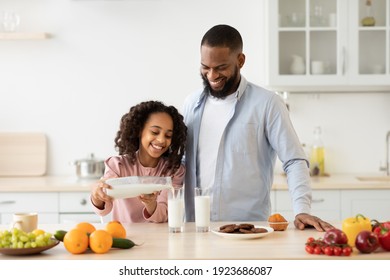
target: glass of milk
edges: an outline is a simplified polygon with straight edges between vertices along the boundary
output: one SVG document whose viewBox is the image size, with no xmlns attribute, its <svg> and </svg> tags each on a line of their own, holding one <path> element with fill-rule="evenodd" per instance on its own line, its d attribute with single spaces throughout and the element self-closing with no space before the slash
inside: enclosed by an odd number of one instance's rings
<svg viewBox="0 0 390 280">
<path fill-rule="evenodd" d="M 168 220 L 169 232 L 178 233 L 183 231 L 184 217 L 184 189 L 185 188 L 182 187 L 178 188 L 173 188 L 169 190 L 168 191 Z"/>
<path fill-rule="evenodd" d="M 196 187 L 195 190 L 195 217 L 196 231 L 199 232 L 208 232 L 210 229 L 210 196 L 203 193 L 202 194 L 202 190 L 200 187 Z"/>
</svg>

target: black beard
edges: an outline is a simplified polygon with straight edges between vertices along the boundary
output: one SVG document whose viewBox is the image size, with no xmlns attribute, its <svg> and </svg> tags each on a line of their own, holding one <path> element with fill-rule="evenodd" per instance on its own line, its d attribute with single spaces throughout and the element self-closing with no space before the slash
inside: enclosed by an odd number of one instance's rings
<svg viewBox="0 0 390 280">
<path fill-rule="evenodd" d="M 201 76 L 203 83 L 205 89 L 209 91 L 212 96 L 217 98 L 224 99 L 235 91 L 235 83 L 236 79 L 239 74 L 237 67 L 233 76 L 227 80 L 224 86 L 221 90 L 217 91 L 213 90 L 211 87 L 209 82 L 206 77 L 201 74 Z"/>
</svg>

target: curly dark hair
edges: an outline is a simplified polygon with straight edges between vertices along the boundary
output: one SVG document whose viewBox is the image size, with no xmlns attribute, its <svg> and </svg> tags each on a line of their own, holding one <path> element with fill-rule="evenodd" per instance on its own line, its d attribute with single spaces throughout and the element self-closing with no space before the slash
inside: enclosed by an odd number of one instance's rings
<svg viewBox="0 0 390 280">
<path fill-rule="evenodd" d="M 136 158 L 136 153 L 139 148 L 140 142 L 140 136 L 146 122 L 151 114 L 156 113 L 166 113 L 170 115 L 173 121 L 173 132 L 171 146 L 162 156 L 168 159 L 167 169 L 162 172 L 167 175 L 170 171 L 173 174 L 179 167 L 185 151 L 187 132 L 187 128 L 183 121 L 183 117 L 174 106 L 167 106 L 163 103 L 159 101 L 144 101 L 130 108 L 130 111 L 122 116 L 120 123 L 120 128 L 115 139 L 115 147 L 119 152 L 120 155 L 126 155 L 132 164 Z"/>
</svg>

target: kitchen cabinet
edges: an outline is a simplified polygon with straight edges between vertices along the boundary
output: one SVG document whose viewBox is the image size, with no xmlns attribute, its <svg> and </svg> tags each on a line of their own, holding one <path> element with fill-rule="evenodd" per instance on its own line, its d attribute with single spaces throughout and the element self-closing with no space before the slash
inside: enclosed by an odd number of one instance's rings
<svg viewBox="0 0 390 280">
<path fill-rule="evenodd" d="M 93 206 L 90 199 L 90 192 L 59 192 L 59 219 L 60 223 L 76 223 L 80 222 L 101 223 L 101 222 L 105 223 L 111 220 L 111 213 L 102 218 L 93 212 Z"/>
<path fill-rule="evenodd" d="M 340 220 L 340 190 L 312 190 L 312 210 L 311 214 L 319 217 L 322 219 L 330 221 Z M 288 221 L 293 221 L 295 217 L 293 210 L 291 197 L 288 190 L 275 190 L 275 212 L 282 214 Z"/>
<path fill-rule="evenodd" d="M 86 222 L 97 223 L 101 222 L 100 217 L 94 213 L 90 199 L 90 192 L 59 192 L 59 219 L 60 223 L 71 223 Z"/>
<path fill-rule="evenodd" d="M 362 26 L 362 20 L 366 15 L 368 7 L 365 0 L 266 0 L 266 7 L 267 11 L 266 24 L 268 46 L 266 51 L 267 71 L 266 86 L 272 90 L 285 91 L 312 91 L 316 92 L 327 91 L 389 91 L 390 68 L 390 0 L 378 0 L 372 1 L 372 9 L 375 20 L 375 26 Z"/>
<path fill-rule="evenodd" d="M 328 221 L 343 220 L 349 217 L 353 217 L 358 214 L 362 214 L 372 219 L 376 219 L 380 221 L 389 220 L 390 206 L 390 189 L 350 190 L 340 189 L 342 190 L 312 190 L 312 214 Z M 275 202 L 274 211 L 282 214 L 287 220 L 292 221 L 294 220 L 294 216 L 291 197 L 287 190 L 275 190 Z"/>
<path fill-rule="evenodd" d="M 97 223 L 101 222 L 100 217 L 93 212 L 93 209 L 89 198 L 90 192 L 16 192 L 18 193 L 9 192 L 0 194 L 0 224 L 11 224 L 13 213 L 20 212 L 38 212 L 38 224 L 57 223 L 71 223 L 86 222 Z M 103 222 L 106 222 L 112 217 L 109 215 L 103 218 Z"/>
<path fill-rule="evenodd" d="M 363 190 L 341 190 L 341 218 L 343 219 L 356 216 L 358 214 L 363 214 L 371 219 L 375 219 L 379 221 L 386 221 L 390 220 L 390 190 L 378 190 L 374 189 L 369 191 Z"/>
<path fill-rule="evenodd" d="M 10 224 L 12 220 L 13 213 L 20 212 L 38 212 L 38 223 L 58 223 L 58 193 L 42 192 L 32 192 L 20 193 L 9 192 L 5 193 L 0 193 L 0 224 Z"/>
</svg>

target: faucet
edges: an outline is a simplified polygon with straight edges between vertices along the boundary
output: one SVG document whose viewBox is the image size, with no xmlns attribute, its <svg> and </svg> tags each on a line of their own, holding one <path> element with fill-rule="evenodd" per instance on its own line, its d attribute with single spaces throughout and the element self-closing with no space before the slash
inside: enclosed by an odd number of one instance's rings
<svg viewBox="0 0 390 280">
<path fill-rule="evenodd" d="M 380 171 L 386 171 L 386 175 L 389 176 L 390 174 L 390 170 L 389 153 L 390 136 L 390 131 L 388 131 L 386 135 L 386 150 L 385 148 L 386 154 L 386 159 L 385 166 L 380 167 Z"/>
</svg>

